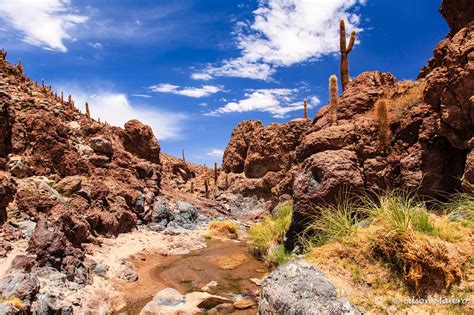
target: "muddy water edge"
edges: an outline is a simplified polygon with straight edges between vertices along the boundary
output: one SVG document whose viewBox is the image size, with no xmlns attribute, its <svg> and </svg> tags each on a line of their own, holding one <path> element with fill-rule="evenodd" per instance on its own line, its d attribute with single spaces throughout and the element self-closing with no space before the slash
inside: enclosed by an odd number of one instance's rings
<svg viewBox="0 0 474 315">
<path fill-rule="evenodd" d="M 167 256 L 157 255 L 138 255 L 129 260 L 135 267 L 139 275 L 138 281 L 131 283 L 116 283 L 127 302 L 127 306 L 115 314 L 128 315 L 139 314 L 141 310 L 153 297 L 156 293 L 165 288 L 170 287 L 175 289 L 184 294 L 195 291 L 201 291 L 202 287 L 212 281 L 218 282 L 218 287 L 214 294 L 228 298 L 235 301 L 240 299 L 255 300 L 256 306 L 246 310 L 236 311 L 235 314 L 257 314 L 257 298 L 259 291 L 259 287 L 249 279 L 254 278 L 260 279 L 268 273 L 264 264 L 251 255 L 245 242 L 211 240 L 207 242 L 207 247 L 199 250 L 195 250 L 183 255 Z"/>
</svg>

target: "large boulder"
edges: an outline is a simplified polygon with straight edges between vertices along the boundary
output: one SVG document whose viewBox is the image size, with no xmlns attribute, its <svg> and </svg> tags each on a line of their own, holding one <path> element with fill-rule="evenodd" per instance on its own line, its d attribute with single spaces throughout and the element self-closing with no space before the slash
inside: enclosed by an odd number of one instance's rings
<svg viewBox="0 0 474 315">
<path fill-rule="evenodd" d="M 281 266 L 266 277 L 262 284 L 259 308 L 259 314 L 325 314 L 362 314 L 356 307 L 347 300 L 343 298 L 339 298 L 336 293 L 336 289 L 329 279 L 316 268 L 304 260 L 301 259 L 292 261 Z"/>
<path fill-rule="evenodd" d="M 123 134 L 123 144 L 125 149 L 131 153 L 139 157 L 154 163 L 160 164 L 160 146 L 152 131 L 151 127 L 147 126 L 137 120 L 129 120 L 125 125 L 125 130 Z"/>
<path fill-rule="evenodd" d="M 294 211 L 291 225 L 287 234 L 286 246 L 292 249 L 299 234 L 304 228 L 310 215 L 314 215 L 314 205 L 320 203 L 331 203 L 336 201 L 340 192 L 344 190 L 353 190 L 363 188 L 365 184 L 364 177 L 359 161 L 355 152 L 344 149 L 340 150 L 330 150 L 316 153 L 304 161 L 300 172 L 296 175 L 293 186 Z"/>
</svg>

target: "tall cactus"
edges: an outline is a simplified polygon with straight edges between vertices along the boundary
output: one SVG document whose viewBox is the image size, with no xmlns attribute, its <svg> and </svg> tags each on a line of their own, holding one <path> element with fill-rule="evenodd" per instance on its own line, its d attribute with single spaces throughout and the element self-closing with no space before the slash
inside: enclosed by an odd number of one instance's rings
<svg viewBox="0 0 474 315">
<path fill-rule="evenodd" d="M 389 144 L 390 139 L 389 137 L 390 133 L 388 119 L 388 113 L 387 106 L 385 100 L 380 100 L 376 103 L 375 107 L 375 111 L 377 118 L 378 121 L 379 145 L 380 150 L 385 150 Z"/>
<path fill-rule="evenodd" d="M 332 74 L 329 81 L 330 99 L 329 109 L 330 113 L 331 125 L 337 125 L 337 107 L 338 103 L 337 99 L 338 95 L 338 89 L 337 76 Z"/>
<path fill-rule="evenodd" d="M 182 149 L 182 161 L 186 162 L 184 161 L 186 161 L 185 158 L 185 151 L 186 150 Z"/>
<path fill-rule="evenodd" d="M 341 81 L 343 92 L 347 86 L 350 81 L 349 70 L 348 59 L 348 55 L 351 51 L 354 45 L 356 37 L 356 34 L 355 30 L 351 31 L 349 43 L 346 47 L 346 37 L 345 24 L 344 20 L 340 20 L 340 69 Z"/>
<path fill-rule="evenodd" d="M 205 189 L 205 198 L 209 198 L 209 181 L 207 177 L 206 177 L 204 181 Z"/>
<path fill-rule="evenodd" d="M 86 112 L 86 116 L 89 120 L 91 118 L 89 104 L 88 102 L 85 103 Z"/>
<path fill-rule="evenodd" d="M 19 58 L 17 66 L 16 66 L 20 73 L 23 73 L 24 69 L 23 65 L 22 64 L 22 60 L 23 59 Z"/>
<path fill-rule="evenodd" d="M 214 162 L 214 183 L 217 187 L 218 174 L 218 171 L 217 162 Z"/>
<path fill-rule="evenodd" d="M 306 119 L 310 118 L 308 116 L 307 104 L 307 101 L 308 100 L 304 99 L 304 105 L 303 103 L 304 109 L 304 118 Z"/>
</svg>

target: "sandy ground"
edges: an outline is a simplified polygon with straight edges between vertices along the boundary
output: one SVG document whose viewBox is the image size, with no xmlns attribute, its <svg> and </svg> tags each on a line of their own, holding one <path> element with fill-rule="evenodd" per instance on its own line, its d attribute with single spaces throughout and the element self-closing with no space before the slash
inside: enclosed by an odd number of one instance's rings
<svg viewBox="0 0 474 315">
<path fill-rule="evenodd" d="M 162 232 L 155 232 L 146 228 L 142 228 L 131 232 L 119 235 L 117 238 L 98 238 L 102 243 L 100 246 L 96 245 L 88 245 L 87 250 L 91 254 L 87 256 L 100 264 L 101 262 L 109 268 L 107 275 L 108 278 L 114 278 L 122 271 L 125 260 L 129 259 L 138 254 L 145 255 L 161 254 L 164 255 L 176 255 L 188 253 L 191 250 L 199 249 L 205 247 L 204 237 L 205 229 L 203 228 L 189 231 L 181 229 L 180 230 L 168 229 Z"/>
</svg>

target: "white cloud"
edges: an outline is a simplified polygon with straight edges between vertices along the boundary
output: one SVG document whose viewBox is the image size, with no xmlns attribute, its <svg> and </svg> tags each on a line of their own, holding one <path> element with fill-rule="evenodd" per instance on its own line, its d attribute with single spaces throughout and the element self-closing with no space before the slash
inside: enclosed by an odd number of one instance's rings
<svg viewBox="0 0 474 315">
<path fill-rule="evenodd" d="M 239 113 L 253 111 L 267 112 L 276 118 L 285 118 L 290 112 L 303 110 L 303 101 L 296 101 L 296 94 L 299 89 L 259 89 L 257 90 L 250 91 L 245 94 L 246 98 L 237 102 L 229 102 L 224 106 L 205 114 L 211 116 L 218 116 L 222 114 L 235 112 Z M 317 97 L 313 96 L 308 99 L 308 108 L 313 108 L 321 102 Z"/>
<path fill-rule="evenodd" d="M 151 97 L 150 95 L 142 94 L 133 94 L 131 95 L 135 97 L 146 98 L 151 98 Z"/>
<path fill-rule="evenodd" d="M 71 0 L 0 0 L 0 15 L 9 25 L 23 34 L 23 41 L 33 45 L 42 47 L 49 50 L 64 52 L 68 51 L 63 41 L 68 40 L 74 40 L 72 33 L 73 29 L 78 25 L 84 23 L 89 19 L 87 16 L 76 14 L 71 5 Z"/>
<path fill-rule="evenodd" d="M 206 155 L 207 155 L 211 157 L 222 158 L 224 153 L 224 150 L 220 149 L 212 149 L 212 150 L 206 153 Z"/>
<path fill-rule="evenodd" d="M 185 125 L 185 121 L 189 118 L 187 114 L 176 112 L 171 112 L 147 106 L 140 106 L 130 103 L 126 94 L 107 91 L 86 91 L 74 85 L 68 85 L 62 86 L 58 84 L 59 90 L 65 91 L 66 95 L 71 94 L 76 106 L 84 113 L 86 100 L 90 105 L 91 116 L 104 122 L 105 121 L 114 126 L 123 127 L 126 122 L 132 119 L 137 119 L 151 127 L 158 140 L 173 139 L 178 139 L 183 137 L 183 129 Z"/>
<path fill-rule="evenodd" d="M 202 80 L 206 81 L 211 79 L 213 78 L 210 74 L 202 73 L 193 73 L 191 76 L 192 79 L 197 80 Z"/>
<path fill-rule="evenodd" d="M 243 78 L 248 78 L 264 80 L 268 80 L 276 71 L 272 66 L 264 63 L 260 63 L 257 61 L 251 60 L 244 56 L 236 59 L 224 60 L 222 65 L 219 67 L 209 66 L 204 69 L 203 72 L 195 73 L 192 75 L 206 76 L 206 75 L 211 77 L 216 76 L 238 77 Z"/>
<path fill-rule="evenodd" d="M 331 54 L 339 51 L 339 19 L 345 19 L 347 31 L 354 29 L 361 31 L 359 27 L 360 16 L 349 11 L 359 4 L 364 4 L 366 0 L 259 0 L 259 7 L 253 12 L 254 18 L 253 23 L 238 22 L 236 26 L 236 34 L 237 46 L 241 53 L 239 57 L 223 61 L 221 66 L 209 66 L 197 74 L 202 75 L 240 77 L 256 79 L 269 80 L 278 67 L 286 67 L 302 62 L 319 58 L 324 55 Z"/>
<path fill-rule="evenodd" d="M 205 97 L 223 90 L 220 86 L 205 85 L 199 88 L 193 87 L 178 87 L 180 86 L 164 83 L 151 86 L 150 89 L 154 92 L 169 93 L 186 96 L 196 98 L 200 98 Z"/>
</svg>

